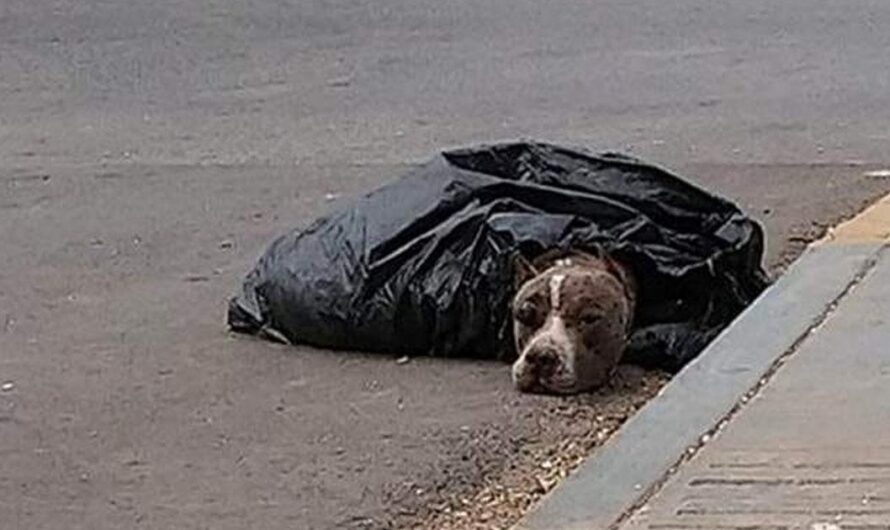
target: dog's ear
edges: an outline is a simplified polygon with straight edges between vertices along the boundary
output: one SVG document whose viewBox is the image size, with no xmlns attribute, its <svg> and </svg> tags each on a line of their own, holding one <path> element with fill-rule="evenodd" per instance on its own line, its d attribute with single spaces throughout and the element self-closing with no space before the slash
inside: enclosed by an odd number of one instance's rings
<svg viewBox="0 0 890 530">
<path fill-rule="evenodd" d="M 607 255 L 603 259 L 608 269 L 621 283 L 624 289 L 625 294 L 631 305 L 632 311 L 635 310 L 638 285 L 633 271 L 629 267 Z"/>
<path fill-rule="evenodd" d="M 531 262 L 520 254 L 516 253 L 513 260 L 514 265 L 513 269 L 514 289 L 514 293 L 519 291 L 520 288 L 527 282 L 539 274 L 538 272 Z"/>
</svg>

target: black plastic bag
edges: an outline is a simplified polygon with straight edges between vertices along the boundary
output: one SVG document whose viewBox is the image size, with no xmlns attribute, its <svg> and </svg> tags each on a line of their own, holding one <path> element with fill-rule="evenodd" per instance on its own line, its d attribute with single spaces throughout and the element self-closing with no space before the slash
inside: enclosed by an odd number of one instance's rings
<svg viewBox="0 0 890 530">
<path fill-rule="evenodd" d="M 509 307 L 514 291 L 513 270 L 518 254 L 529 260 L 546 251 L 576 249 L 596 253 L 607 252 L 633 267 L 639 284 L 638 311 L 628 353 L 634 360 L 676 368 L 690 359 L 766 287 L 767 279 L 762 267 L 763 229 L 733 205 L 661 169 L 621 155 L 594 155 L 540 143 L 514 143 L 446 152 L 394 182 L 313 223 L 309 228 L 288 233 L 274 242 L 245 279 L 241 294 L 231 300 L 228 321 L 233 330 L 282 338 L 292 342 L 331 348 L 381 352 L 510 359 L 514 355 Z"/>
</svg>

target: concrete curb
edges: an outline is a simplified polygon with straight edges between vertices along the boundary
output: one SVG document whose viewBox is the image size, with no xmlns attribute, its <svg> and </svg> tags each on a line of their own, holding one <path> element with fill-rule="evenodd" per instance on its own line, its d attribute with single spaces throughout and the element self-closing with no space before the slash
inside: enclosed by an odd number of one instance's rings
<svg viewBox="0 0 890 530">
<path fill-rule="evenodd" d="M 885 242 L 876 231 L 874 237 L 865 237 L 860 230 L 855 238 L 829 239 L 808 249 L 798 261 L 707 348 L 698 358 L 686 367 L 651 401 L 632 418 L 589 460 L 552 492 L 514 528 L 524 530 L 609 529 L 651 489 L 660 482 L 687 451 L 699 444 L 701 437 L 716 427 L 784 354 L 798 345 L 825 316 L 833 305 L 874 262 Z"/>
</svg>

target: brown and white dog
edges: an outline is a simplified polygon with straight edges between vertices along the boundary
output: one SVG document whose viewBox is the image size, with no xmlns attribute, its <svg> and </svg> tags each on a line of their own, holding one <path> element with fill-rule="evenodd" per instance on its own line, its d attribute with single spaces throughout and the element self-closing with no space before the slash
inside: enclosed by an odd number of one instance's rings
<svg viewBox="0 0 890 530">
<path fill-rule="evenodd" d="M 533 263 L 520 259 L 517 263 L 516 277 L 517 291 L 513 303 L 513 320 L 516 349 L 519 355 L 512 368 L 513 381 L 520 391 L 565 394 L 577 393 L 593 389 L 605 383 L 618 365 L 625 348 L 635 309 L 637 286 L 630 269 L 610 257 L 599 257 L 582 253 L 574 253 L 560 257 L 544 256 Z"/>
</svg>

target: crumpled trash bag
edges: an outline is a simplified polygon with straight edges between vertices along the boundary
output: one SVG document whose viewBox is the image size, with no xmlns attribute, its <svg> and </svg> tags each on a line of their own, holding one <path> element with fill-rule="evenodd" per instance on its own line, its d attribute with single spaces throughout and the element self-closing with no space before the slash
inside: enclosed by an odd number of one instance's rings
<svg viewBox="0 0 890 530">
<path fill-rule="evenodd" d="M 514 291 L 513 270 L 518 255 L 531 260 L 545 251 L 579 249 L 594 253 L 607 252 L 633 267 L 639 284 L 638 310 L 627 354 L 634 361 L 677 368 L 694 356 L 768 285 L 762 266 L 763 229 L 731 203 L 658 168 L 619 154 L 597 155 L 542 143 L 511 143 L 445 152 L 393 182 L 314 222 L 308 228 L 291 231 L 273 242 L 244 281 L 241 293 L 230 301 L 228 320 L 231 329 L 320 347 L 379 352 L 506 359 L 514 358 L 510 304 Z"/>
</svg>

